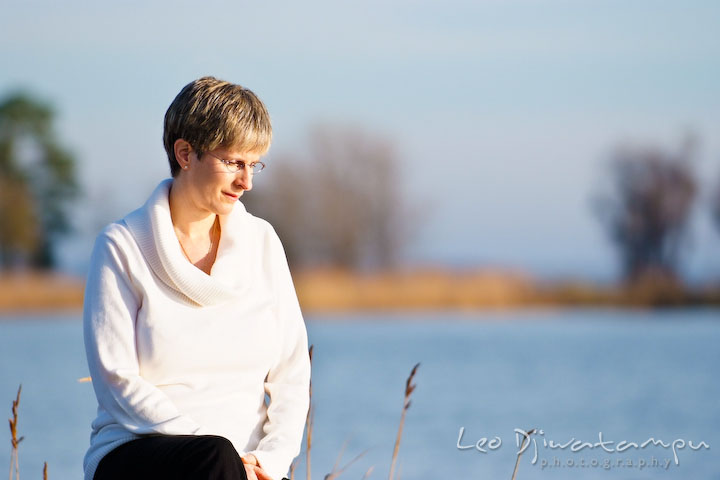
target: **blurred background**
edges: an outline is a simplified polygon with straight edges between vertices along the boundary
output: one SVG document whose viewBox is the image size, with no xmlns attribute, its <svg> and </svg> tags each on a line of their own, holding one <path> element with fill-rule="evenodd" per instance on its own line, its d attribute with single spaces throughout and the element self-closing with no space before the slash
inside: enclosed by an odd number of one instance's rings
<svg viewBox="0 0 720 480">
<path fill-rule="evenodd" d="M 676 465 L 672 452 L 659 446 L 618 452 L 545 449 L 541 440 L 597 442 L 599 431 L 612 441 L 642 442 L 650 438 L 719 444 L 720 410 L 717 406 L 720 326 L 720 5 L 711 1 L 422 1 L 289 3 L 205 2 L 56 3 L 39 1 L 4 3 L 0 39 L 0 396 L 9 409 L 19 383 L 25 384 L 20 411 L 21 465 L 37 477 L 47 459 L 51 478 L 79 478 L 95 406 L 91 387 L 75 380 L 86 375 L 81 328 L 82 289 L 93 240 L 102 227 L 140 206 L 169 171 L 161 140 L 163 114 L 176 94 L 191 80 L 208 74 L 249 87 L 265 102 L 274 122 L 274 143 L 252 191 L 242 198 L 249 211 L 272 222 L 284 243 L 314 347 L 315 412 L 314 476 L 328 474 L 344 444 L 344 461 L 368 451 L 340 477 L 382 477 L 388 472 L 408 372 L 421 361 L 399 457 L 402 478 L 429 479 L 437 476 L 510 478 L 516 457 L 515 428 L 539 428 L 537 462 L 526 452 L 517 478 L 720 478 L 711 450 L 684 448 Z M 636 465 L 613 468 L 568 466 L 541 468 L 542 459 L 630 461 Z M 488 453 L 463 447 L 498 435 L 503 447 Z M 674 460 L 669 468 L 637 466 L 650 458 Z M 306 476 L 303 453 L 297 476 Z"/>
</svg>

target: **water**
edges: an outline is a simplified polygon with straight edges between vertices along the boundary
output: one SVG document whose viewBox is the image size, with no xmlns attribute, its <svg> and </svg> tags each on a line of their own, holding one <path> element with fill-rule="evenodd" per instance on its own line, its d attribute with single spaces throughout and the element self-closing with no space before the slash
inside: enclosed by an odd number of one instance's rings
<svg viewBox="0 0 720 480">
<path fill-rule="evenodd" d="M 720 478 L 720 463 L 714 453 L 720 446 L 720 386 L 717 381 L 720 368 L 720 310 L 687 310 L 667 312 L 571 310 L 493 313 L 353 314 L 308 317 L 309 340 L 315 345 L 313 376 L 315 415 L 312 455 L 314 479 L 328 473 L 342 451 L 340 466 L 365 452 L 340 478 L 361 478 L 368 468 L 375 467 L 371 478 L 387 478 L 408 373 L 415 363 L 421 362 L 398 456 L 401 479 L 471 478 L 510 479 L 516 458 L 515 429 L 542 428 L 521 458 L 518 479 L 571 479 Z M 48 460 L 51 479 L 78 479 L 96 405 L 91 386 L 75 380 L 87 375 L 78 313 L 48 317 L 4 319 L 0 324 L 0 411 L 9 416 L 18 383 L 23 383 L 19 430 L 25 437 L 20 450 L 22 478 L 41 478 L 42 462 Z M 545 447 L 543 441 L 564 444 L 572 439 L 598 444 L 600 431 L 610 450 L 623 441 L 641 443 L 651 437 L 668 443 L 686 441 L 685 448 L 676 448 L 680 465 L 674 463 L 673 449 L 649 446 L 607 454 L 600 445 L 577 452 Z M 687 441 L 708 443 L 710 449 L 690 450 Z M 603 469 L 603 461 L 619 462 L 634 465 Z M 306 478 L 304 462 L 299 463 L 296 479 Z M 640 461 L 650 465 L 654 458 L 662 467 L 637 468 Z M 9 455 L 0 456 L 0 472 L 8 467 Z M 586 467 L 566 466 L 586 461 Z M 486 454 L 474 448 L 479 441 Z M 461 427 L 465 433 L 458 443 Z"/>
</svg>

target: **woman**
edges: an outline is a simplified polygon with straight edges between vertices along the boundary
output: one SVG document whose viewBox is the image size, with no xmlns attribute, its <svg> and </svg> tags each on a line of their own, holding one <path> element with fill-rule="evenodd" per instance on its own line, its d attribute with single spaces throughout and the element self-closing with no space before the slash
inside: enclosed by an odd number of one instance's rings
<svg viewBox="0 0 720 480">
<path fill-rule="evenodd" d="M 247 213 L 239 198 L 252 188 L 253 176 L 265 166 L 259 159 L 269 148 L 272 133 L 268 113 L 260 100 L 248 89 L 206 76 L 185 86 L 169 107 L 165 117 L 164 141 L 172 176 L 157 187 L 143 207 L 105 228 L 96 240 L 85 294 L 84 330 L 87 358 L 99 406 L 84 464 L 85 480 L 130 479 L 221 479 L 280 480 L 299 451 L 307 411 L 310 369 L 306 331 L 281 243 L 270 224 Z"/>
</svg>

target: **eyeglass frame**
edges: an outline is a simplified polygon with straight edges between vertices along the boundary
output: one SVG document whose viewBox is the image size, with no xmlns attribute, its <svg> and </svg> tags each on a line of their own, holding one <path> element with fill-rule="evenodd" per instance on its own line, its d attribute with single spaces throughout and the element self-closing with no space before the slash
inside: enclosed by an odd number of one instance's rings
<svg viewBox="0 0 720 480">
<path fill-rule="evenodd" d="M 250 173 L 254 175 L 258 173 L 263 170 L 266 166 L 265 162 L 260 161 L 249 163 L 242 160 L 235 161 L 223 159 L 208 151 L 204 152 L 205 153 L 218 160 L 223 164 L 224 164 L 228 172 L 233 174 L 245 169 L 249 165 L 251 168 Z M 231 169 L 232 164 L 238 169 L 233 172 Z M 259 170 L 255 171 L 255 167 L 259 165 L 260 166 Z"/>
</svg>

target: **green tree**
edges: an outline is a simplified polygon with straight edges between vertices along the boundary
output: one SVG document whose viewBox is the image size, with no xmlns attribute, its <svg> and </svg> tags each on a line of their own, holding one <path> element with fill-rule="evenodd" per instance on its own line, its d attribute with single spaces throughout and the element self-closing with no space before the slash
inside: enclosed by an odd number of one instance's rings
<svg viewBox="0 0 720 480">
<path fill-rule="evenodd" d="M 53 129 L 54 112 L 47 104 L 23 93 L 14 93 L 0 101 L 0 267 L 29 266 L 36 268 L 49 268 L 54 266 L 53 243 L 71 229 L 68 214 L 69 202 L 78 195 L 74 157 L 59 143 Z"/>
</svg>

